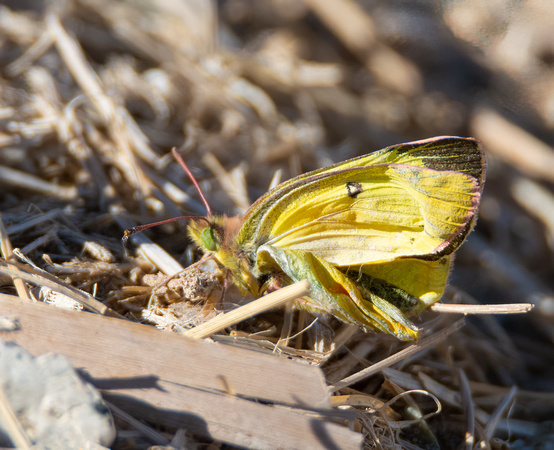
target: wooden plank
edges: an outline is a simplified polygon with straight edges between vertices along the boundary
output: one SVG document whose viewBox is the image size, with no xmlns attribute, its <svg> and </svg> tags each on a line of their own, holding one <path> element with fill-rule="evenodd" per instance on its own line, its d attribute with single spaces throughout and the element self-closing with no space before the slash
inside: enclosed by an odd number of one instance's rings
<svg viewBox="0 0 554 450">
<path fill-rule="evenodd" d="M 0 333 L 2 339 L 18 343 L 34 355 L 50 352 L 61 353 L 68 357 L 107 398 L 136 417 L 173 427 L 182 427 L 213 439 L 246 447 L 267 448 L 360 448 L 361 435 L 345 427 L 295 409 L 256 403 L 261 400 L 309 409 L 319 409 L 336 416 L 341 414 L 330 409 L 330 400 L 322 372 L 317 368 L 270 355 L 206 341 L 191 339 L 144 325 L 84 312 L 63 311 L 42 303 L 32 304 L 21 302 L 14 296 L 0 295 L 0 315 L 19 320 L 19 330 Z"/>
<path fill-rule="evenodd" d="M 16 342 L 34 355 L 50 352 L 61 353 L 68 357 L 76 368 L 85 368 L 92 378 L 144 378 L 155 376 L 168 382 L 183 383 L 191 387 L 209 391 L 231 392 L 237 395 L 310 408 L 330 408 L 330 399 L 322 372 L 317 368 L 281 358 L 202 340 L 196 340 L 133 322 L 82 312 L 64 311 L 43 303 L 24 304 L 5 295 L 0 295 L 0 315 L 17 317 L 21 326 L 19 331 L 0 334 L 3 339 Z"/>
<path fill-rule="evenodd" d="M 343 426 L 312 414 L 289 408 L 285 409 L 232 396 L 200 391 L 160 381 L 157 386 L 160 390 L 156 391 L 152 389 L 143 391 L 138 402 L 136 393 L 131 390 L 102 390 L 102 395 L 112 403 L 136 417 L 157 424 L 162 424 L 171 428 L 183 428 L 192 433 L 247 448 L 328 449 L 359 449 L 361 445 L 362 435 Z"/>
</svg>

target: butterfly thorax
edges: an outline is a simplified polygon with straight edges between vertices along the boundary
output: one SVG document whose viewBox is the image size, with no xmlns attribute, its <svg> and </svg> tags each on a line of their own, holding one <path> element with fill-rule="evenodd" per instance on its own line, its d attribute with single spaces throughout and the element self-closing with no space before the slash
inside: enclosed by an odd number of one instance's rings
<svg viewBox="0 0 554 450">
<path fill-rule="evenodd" d="M 244 220 L 240 217 L 214 216 L 209 216 L 191 220 L 188 227 L 188 234 L 198 247 L 205 253 L 211 253 L 222 267 L 230 272 L 235 283 L 243 293 L 249 292 L 253 295 L 257 296 L 260 292 L 259 282 L 256 275 L 253 272 L 254 265 L 253 258 L 255 257 L 243 248 L 239 248 L 237 244 L 237 236 Z"/>
</svg>

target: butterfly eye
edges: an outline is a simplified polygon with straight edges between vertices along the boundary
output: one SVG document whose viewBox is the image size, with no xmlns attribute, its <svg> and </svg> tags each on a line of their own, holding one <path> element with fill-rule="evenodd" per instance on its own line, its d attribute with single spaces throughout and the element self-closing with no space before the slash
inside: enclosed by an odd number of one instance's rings
<svg viewBox="0 0 554 450">
<path fill-rule="evenodd" d="M 218 250 L 219 244 L 218 246 L 218 241 L 216 231 L 211 227 L 207 227 L 202 230 L 201 234 L 202 244 L 205 249 L 210 251 L 214 251 Z"/>
</svg>

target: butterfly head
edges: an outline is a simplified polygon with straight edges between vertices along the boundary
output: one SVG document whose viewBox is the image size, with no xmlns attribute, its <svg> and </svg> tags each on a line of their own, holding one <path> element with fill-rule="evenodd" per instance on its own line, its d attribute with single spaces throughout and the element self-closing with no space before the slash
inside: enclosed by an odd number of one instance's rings
<svg viewBox="0 0 554 450">
<path fill-rule="evenodd" d="M 256 278 L 252 272 L 252 263 L 251 259 L 243 250 L 238 248 L 236 238 L 244 220 L 239 217 L 216 216 L 211 215 L 206 217 L 192 218 L 189 223 L 188 228 L 189 235 L 196 245 L 205 253 L 211 253 L 219 263 L 231 273 L 236 285 L 244 292 L 249 291 L 254 294 L 258 293 L 259 287 Z"/>
</svg>

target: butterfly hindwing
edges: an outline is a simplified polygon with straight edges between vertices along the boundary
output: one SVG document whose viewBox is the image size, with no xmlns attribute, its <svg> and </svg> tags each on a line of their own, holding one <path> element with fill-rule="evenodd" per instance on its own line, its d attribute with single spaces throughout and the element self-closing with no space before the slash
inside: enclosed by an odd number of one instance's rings
<svg viewBox="0 0 554 450">
<path fill-rule="evenodd" d="M 289 276 L 292 281 L 308 280 L 311 287 L 311 297 L 305 300 L 304 308 L 309 309 L 326 311 L 345 321 L 358 324 L 367 330 L 376 329 L 386 333 L 392 334 L 403 340 L 411 340 L 418 336 L 418 328 L 406 318 L 400 309 L 386 300 L 367 290 L 363 294 L 359 291 L 361 286 L 341 271 L 323 259 L 309 252 L 282 249 L 264 245 L 258 249 L 258 263 L 261 267 L 265 264 L 271 265 L 275 264 Z"/>
</svg>

